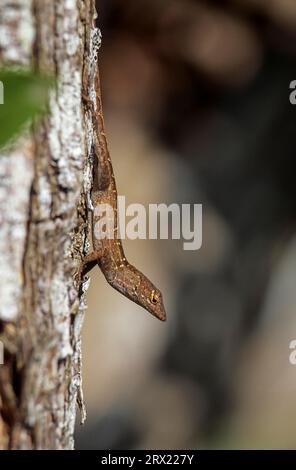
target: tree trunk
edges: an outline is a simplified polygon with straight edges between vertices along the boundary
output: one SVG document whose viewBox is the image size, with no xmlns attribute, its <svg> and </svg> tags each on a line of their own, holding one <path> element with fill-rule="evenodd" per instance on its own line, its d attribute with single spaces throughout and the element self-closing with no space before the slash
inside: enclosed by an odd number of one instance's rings
<svg viewBox="0 0 296 470">
<path fill-rule="evenodd" d="M 100 33 L 95 27 L 95 0 L 0 0 L 0 61 L 34 68 L 51 73 L 57 80 L 55 89 L 50 92 L 48 116 L 28 135 L 21 137 L 0 159 L 0 274 L 0 337 L 5 349 L 4 365 L 0 365 L 0 449 L 72 449 L 77 401 L 85 419 L 81 383 L 81 355 L 80 334 L 84 313 L 86 284 L 79 293 L 74 280 L 74 274 L 82 258 L 89 249 L 88 237 L 87 206 L 91 184 L 92 164 L 91 151 L 93 138 L 91 120 L 83 106 L 82 95 L 93 91 L 92 79 L 100 43 Z"/>
</svg>

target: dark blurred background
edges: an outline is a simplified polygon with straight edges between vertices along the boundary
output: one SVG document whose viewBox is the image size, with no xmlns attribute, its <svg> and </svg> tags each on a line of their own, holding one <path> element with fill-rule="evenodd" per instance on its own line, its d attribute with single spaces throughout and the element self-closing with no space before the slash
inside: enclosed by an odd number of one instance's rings
<svg viewBox="0 0 296 470">
<path fill-rule="evenodd" d="M 268 448 L 296 448 L 296 370 L 289 362 L 289 342 L 296 338 L 296 250 L 295 221 L 296 217 L 295 150 L 296 108 L 289 103 L 289 85 L 296 77 L 296 0 L 99 0 L 99 25 L 103 34 L 100 62 L 107 129 L 119 191 L 129 203 L 172 202 L 203 203 L 203 247 L 197 252 L 185 252 L 180 241 L 126 241 L 127 258 L 143 270 L 164 292 L 169 322 L 162 324 L 110 288 L 97 268 L 93 270 L 83 339 L 84 389 L 88 412 L 88 421 L 82 428 L 78 423 L 76 447 L 82 449 L 105 449 Z"/>
</svg>

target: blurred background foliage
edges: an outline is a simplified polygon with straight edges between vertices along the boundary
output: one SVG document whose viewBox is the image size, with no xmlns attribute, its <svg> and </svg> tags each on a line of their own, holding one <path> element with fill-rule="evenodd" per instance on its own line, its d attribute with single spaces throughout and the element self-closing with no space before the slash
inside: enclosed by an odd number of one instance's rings
<svg viewBox="0 0 296 470">
<path fill-rule="evenodd" d="M 0 147 L 2 147 L 19 134 L 30 120 L 35 119 L 45 110 L 48 97 L 48 89 L 53 83 L 51 78 L 38 74 L 31 70 L 3 67 L 0 70 L 1 93 L 0 100 Z"/>
<path fill-rule="evenodd" d="M 127 202 L 187 202 L 203 204 L 203 248 L 197 252 L 184 252 L 179 241 L 134 241 L 125 243 L 128 259 L 151 277 L 163 290 L 167 305 L 168 323 L 161 324 L 107 286 L 98 269 L 93 271 L 83 340 L 85 397 L 88 409 L 88 421 L 84 427 L 77 426 L 77 448 L 169 448 L 296 448 L 296 370 L 289 362 L 289 342 L 296 337 L 296 239 L 295 134 L 296 110 L 289 102 L 289 83 L 296 78 L 296 2 L 292 0 L 181 0 L 99 0 L 99 24 L 103 33 L 103 45 L 100 54 L 104 104 L 110 145 L 120 194 L 127 196 Z"/>
</svg>

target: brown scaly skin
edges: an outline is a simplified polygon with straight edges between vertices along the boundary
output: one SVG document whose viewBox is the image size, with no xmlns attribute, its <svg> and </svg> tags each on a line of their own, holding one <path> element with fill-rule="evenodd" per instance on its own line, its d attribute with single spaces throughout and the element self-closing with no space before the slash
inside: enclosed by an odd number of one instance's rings
<svg viewBox="0 0 296 470">
<path fill-rule="evenodd" d="M 94 167 L 94 180 L 91 198 L 94 209 L 100 204 L 107 204 L 111 206 L 115 215 L 114 219 L 114 238 L 98 239 L 95 235 L 94 231 L 95 226 L 99 219 L 93 211 L 92 215 L 92 234 L 94 251 L 87 256 L 84 260 L 79 271 L 79 277 L 80 279 L 97 264 L 100 268 L 109 284 L 128 298 L 143 307 L 154 316 L 162 321 L 166 321 L 166 314 L 161 293 L 144 274 L 139 271 L 126 260 L 121 240 L 118 236 L 117 207 L 117 193 L 115 179 L 108 149 L 102 108 L 101 91 L 99 71 L 97 70 L 95 79 L 96 95 L 96 100 L 94 104 L 88 97 L 86 100 L 92 108 L 93 123 L 95 131 L 95 136 L 94 153 L 96 160 Z"/>
</svg>

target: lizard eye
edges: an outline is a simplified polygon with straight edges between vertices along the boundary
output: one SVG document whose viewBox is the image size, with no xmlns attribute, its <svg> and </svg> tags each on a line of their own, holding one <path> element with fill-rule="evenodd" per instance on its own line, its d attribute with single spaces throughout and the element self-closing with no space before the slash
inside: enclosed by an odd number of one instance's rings
<svg viewBox="0 0 296 470">
<path fill-rule="evenodd" d="M 150 299 L 151 301 L 154 305 L 157 304 L 158 300 L 158 298 L 155 294 L 155 291 L 152 291 Z"/>
</svg>

